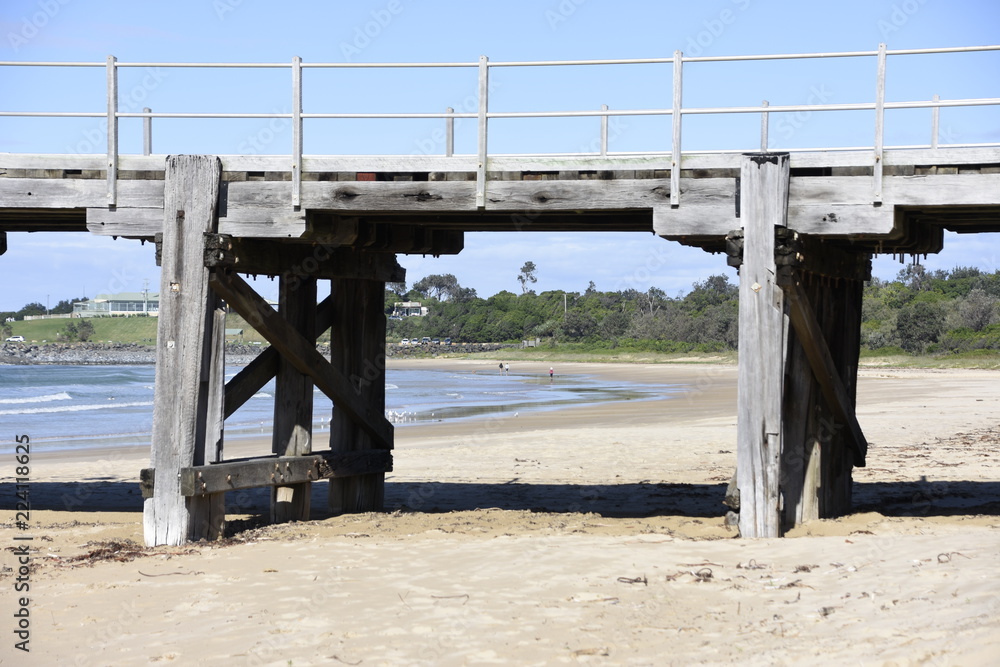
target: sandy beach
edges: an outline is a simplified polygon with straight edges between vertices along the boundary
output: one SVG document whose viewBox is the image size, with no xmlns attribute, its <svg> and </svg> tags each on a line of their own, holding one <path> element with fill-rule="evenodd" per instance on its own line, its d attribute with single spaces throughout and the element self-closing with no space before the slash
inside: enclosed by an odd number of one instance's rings
<svg viewBox="0 0 1000 667">
<path fill-rule="evenodd" d="M 0 662 L 12 665 L 246 665 L 733 664 L 996 665 L 1000 658 L 1000 371 L 865 368 L 860 372 L 858 417 L 871 444 L 867 468 L 855 470 L 855 514 L 808 523 L 781 540 L 740 540 L 724 522 L 722 497 L 735 465 L 736 367 L 700 364 L 559 364 L 555 376 L 581 374 L 653 384 L 678 383 L 691 388 L 681 396 L 463 421 L 397 427 L 394 471 L 387 476 L 386 512 L 334 517 L 325 512 L 325 484 L 314 484 L 312 522 L 263 527 L 267 495 L 247 492 L 227 498 L 230 537 L 218 543 L 143 549 L 138 470 L 148 465 L 148 449 L 31 454 L 31 522 L 27 531 L 14 528 L 13 456 L 2 474 L 5 503 L 0 535 L 4 548 L 0 611 L 5 619 Z M 18 568 L 16 548 L 30 543 L 30 654 L 15 649 Z M 496 373 L 496 361 L 406 360 L 406 366 Z M 228 457 L 265 454 L 271 446 L 261 438 L 228 443 Z M 549 364 L 518 362 L 511 372 L 547 375 Z"/>
</svg>

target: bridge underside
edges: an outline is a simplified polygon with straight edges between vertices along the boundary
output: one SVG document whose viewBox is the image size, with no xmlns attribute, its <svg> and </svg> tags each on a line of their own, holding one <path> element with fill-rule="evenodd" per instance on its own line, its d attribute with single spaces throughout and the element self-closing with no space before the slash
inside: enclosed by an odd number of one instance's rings
<svg viewBox="0 0 1000 667">
<path fill-rule="evenodd" d="M 0 156 L 0 254 L 6 249 L 6 232 L 72 231 L 155 241 L 162 269 L 152 464 L 143 474 L 147 543 L 165 544 L 222 534 L 225 491 L 270 485 L 273 520 L 308 519 L 309 484 L 329 478 L 331 508 L 346 512 L 380 509 L 385 472 L 391 470 L 392 426 L 384 419 L 384 284 L 406 278 L 395 255 L 460 253 L 467 231 L 643 231 L 726 255 L 740 270 L 740 365 L 738 473 L 740 528 L 744 536 L 774 536 L 802 520 L 840 514 L 850 509 L 851 469 L 865 463 L 867 442 L 854 414 L 862 293 L 873 253 L 933 254 L 941 249 L 944 229 L 968 233 L 1000 231 L 1000 149 L 944 149 L 931 151 L 886 151 L 884 164 L 874 169 L 862 153 L 712 155 L 684 157 L 676 179 L 664 158 L 490 158 L 487 183 L 476 182 L 476 168 L 467 158 L 306 158 L 300 180 L 285 169 L 287 158 L 250 156 L 122 156 L 118 172 L 108 175 L 99 156 Z M 223 458 L 223 421 L 272 378 L 277 378 L 272 456 L 238 461 Z M 272 342 L 269 349 L 229 383 L 224 382 L 224 301 Z M 311 430 L 313 386 L 335 401 L 329 448 L 315 452 Z M 280 304 L 275 312 L 239 274 L 280 276 Z M 329 361 L 316 353 L 315 338 L 329 328 L 333 345 Z M 331 280 L 331 294 L 320 301 L 316 280 Z"/>
</svg>

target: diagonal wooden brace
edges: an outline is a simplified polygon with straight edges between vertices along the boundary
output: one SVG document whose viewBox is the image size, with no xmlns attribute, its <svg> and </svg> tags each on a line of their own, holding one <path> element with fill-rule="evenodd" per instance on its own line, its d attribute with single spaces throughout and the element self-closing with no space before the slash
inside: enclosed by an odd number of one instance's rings
<svg viewBox="0 0 1000 667">
<path fill-rule="evenodd" d="M 263 351 L 227 383 L 225 395 L 225 418 L 228 418 L 257 393 L 277 374 L 279 353 L 276 348 L 269 347 Z M 331 297 L 327 297 L 317 307 L 315 334 L 316 339 L 330 327 L 333 321 L 334 313 Z"/>
<path fill-rule="evenodd" d="M 832 411 L 847 427 L 856 467 L 864 467 L 868 444 L 856 417 L 856 413 L 843 382 L 839 374 L 820 326 L 810 305 L 808 297 L 799 282 L 794 279 L 780 282 L 789 305 L 789 317 L 826 401 Z"/>
<path fill-rule="evenodd" d="M 212 271 L 208 285 L 253 327 L 285 358 L 298 370 L 312 379 L 316 386 L 366 432 L 370 435 L 379 448 L 389 449 L 393 448 L 393 428 L 381 411 L 373 410 L 363 402 L 358 392 L 347 377 L 338 371 L 310 344 L 237 274 Z"/>
</svg>

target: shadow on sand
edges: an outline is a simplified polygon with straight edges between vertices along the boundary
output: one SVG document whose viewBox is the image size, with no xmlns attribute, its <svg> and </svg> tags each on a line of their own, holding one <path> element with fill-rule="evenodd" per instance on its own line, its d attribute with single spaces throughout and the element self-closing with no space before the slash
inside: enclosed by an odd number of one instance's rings
<svg viewBox="0 0 1000 667">
<path fill-rule="evenodd" d="M 665 515 L 706 518 L 723 516 L 728 509 L 722 504 L 726 483 L 694 484 L 641 483 L 597 485 L 577 484 L 391 482 L 386 485 L 385 510 L 438 513 L 489 508 L 559 513 L 592 513 L 608 517 L 636 518 Z M 854 483 L 854 509 L 858 512 L 877 512 L 887 516 L 923 516 L 1000 515 L 1000 482 L 919 480 L 912 482 Z M 80 482 L 32 482 L 30 488 L 31 509 L 36 510 L 75 511 L 141 511 L 143 503 L 138 484 L 106 479 L 91 479 Z M 226 493 L 227 514 L 267 515 L 270 493 L 266 488 Z M 326 504 L 327 484 L 313 484 L 312 518 L 327 518 Z M 0 484 L 0 494 L 13 500 L 16 492 L 12 483 Z"/>
</svg>

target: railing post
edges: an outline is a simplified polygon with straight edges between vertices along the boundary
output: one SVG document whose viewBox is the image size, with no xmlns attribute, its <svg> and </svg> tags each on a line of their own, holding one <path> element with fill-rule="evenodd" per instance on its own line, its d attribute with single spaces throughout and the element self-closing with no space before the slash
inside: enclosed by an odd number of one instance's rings
<svg viewBox="0 0 1000 667">
<path fill-rule="evenodd" d="M 939 138 L 940 107 L 935 105 L 932 109 L 932 128 L 931 149 L 938 149 Z M 940 95 L 936 94 L 932 98 L 934 102 L 940 102 Z"/>
<path fill-rule="evenodd" d="M 765 153 L 768 152 L 769 136 L 768 138 L 769 130 L 769 114 L 766 110 L 761 112 L 761 151 Z M 766 100 L 762 100 L 762 108 L 767 109 L 770 103 Z"/>
<path fill-rule="evenodd" d="M 681 147 L 682 103 L 682 77 L 683 53 L 679 50 L 675 50 L 673 58 L 673 87 L 672 126 L 672 149 L 671 172 L 670 199 L 671 207 L 679 207 Z"/>
<path fill-rule="evenodd" d="M 489 70 L 488 57 L 484 55 L 480 57 L 479 66 L 478 113 L 478 156 L 476 198 L 477 208 L 486 208 L 487 152 L 488 76 Z"/>
<path fill-rule="evenodd" d="M 292 62 L 292 114 L 293 118 L 292 129 L 293 140 L 292 153 L 292 206 L 298 209 L 301 205 L 301 181 L 303 142 L 302 131 L 302 71 L 301 67 L 302 61 L 301 57 L 295 55 Z"/>
<path fill-rule="evenodd" d="M 886 43 L 880 43 L 878 50 L 878 64 L 876 98 L 875 136 L 873 174 L 873 203 L 882 204 L 883 149 L 884 141 L 884 112 L 885 90 L 886 54 Z"/>
<path fill-rule="evenodd" d="M 117 61 L 116 57 L 108 55 L 107 60 L 107 157 L 106 163 L 107 171 L 107 205 L 114 208 L 117 204 L 118 139 L 118 90 Z"/>
<path fill-rule="evenodd" d="M 445 122 L 446 127 L 445 134 L 445 152 L 446 156 L 450 157 L 454 155 L 454 127 L 455 125 L 453 117 L 446 117 Z M 446 110 L 448 114 L 454 114 L 454 108 L 448 106 Z"/>
<path fill-rule="evenodd" d="M 143 119 L 143 155 L 147 156 L 152 154 L 152 118 L 146 115 Z M 150 107 L 144 107 L 143 112 L 148 114 L 152 111 Z"/>
<path fill-rule="evenodd" d="M 608 150 L 608 115 L 602 115 L 601 118 L 600 152 L 601 157 L 606 157 Z M 606 104 L 602 104 L 601 109 L 602 111 L 606 111 L 610 108 Z"/>
</svg>

